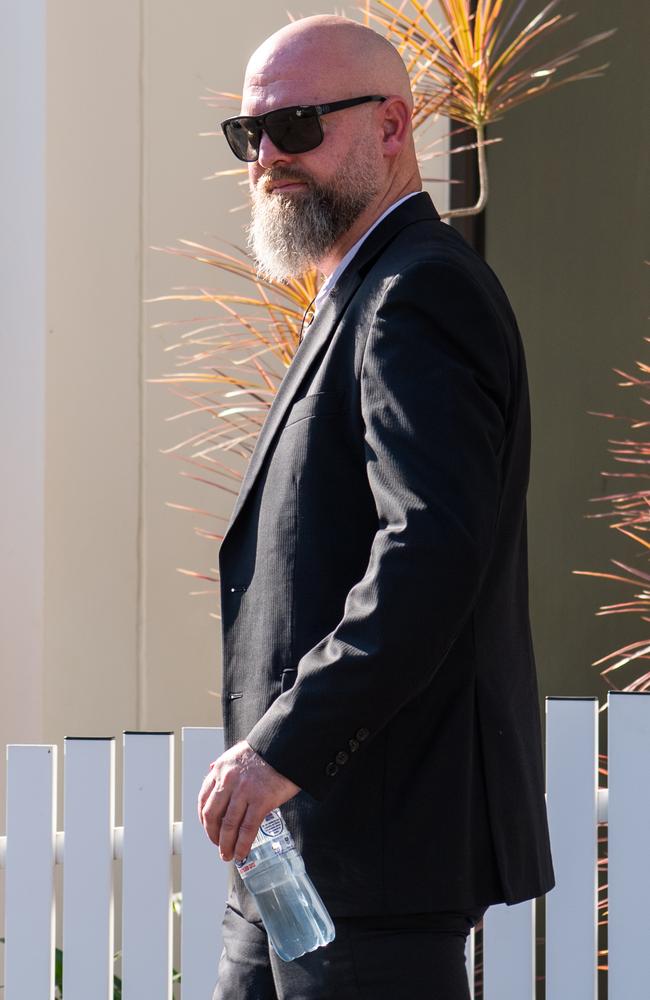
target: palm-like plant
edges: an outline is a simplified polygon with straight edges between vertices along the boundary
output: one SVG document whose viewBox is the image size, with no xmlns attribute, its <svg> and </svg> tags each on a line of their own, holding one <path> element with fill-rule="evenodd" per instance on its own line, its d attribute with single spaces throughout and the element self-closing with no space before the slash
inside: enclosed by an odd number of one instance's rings
<svg viewBox="0 0 650 1000">
<path fill-rule="evenodd" d="M 621 463 L 628 470 L 600 473 L 606 478 L 634 483 L 634 488 L 591 498 L 592 503 L 606 504 L 609 509 L 585 516 L 611 520 L 609 527 L 632 541 L 637 548 L 637 554 L 646 566 L 650 547 L 650 488 L 644 487 L 650 475 L 645 470 L 650 462 L 650 440 L 646 439 L 650 420 L 646 415 L 618 415 L 613 413 L 589 411 L 592 415 L 615 421 L 625 428 L 624 435 L 608 439 L 609 451 L 615 462 Z M 650 672 L 646 668 L 650 655 L 650 637 L 624 645 L 594 661 L 593 666 L 607 665 L 600 672 L 610 690 L 633 692 L 650 691 Z M 611 564 L 620 572 L 573 570 L 575 574 L 612 580 L 635 589 L 634 597 L 612 604 L 602 604 L 596 615 L 630 614 L 650 623 L 650 572 L 637 565 L 631 565 L 629 560 L 610 559 Z M 608 920 L 608 862 L 606 837 L 598 837 L 598 893 L 599 927 L 606 927 Z M 650 382 L 650 365 L 637 359 L 636 364 L 639 374 L 630 374 L 618 368 L 612 370 L 623 379 L 617 385 L 643 393 Z M 607 781 L 607 756 L 601 754 L 599 771 L 603 782 Z M 599 954 L 599 969 L 604 971 L 608 969 L 607 953 L 604 948 Z M 627 667 L 627 683 L 618 683 L 619 672 L 625 672 Z M 642 394 L 639 400 L 647 406 L 648 401 Z M 599 711 L 606 711 L 606 700 Z"/>
<path fill-rule="evenodd" d="M 191 325 L 168 350 L 177 351 L 177 372 L 151 380 L 181 386 L 202 386 L 200 393 L 175 390 L 189 405 L 177 418 L 200 413 L 210 424 L 185 438 L 169 451 L 192 469 L 184 474 L 234 495 L 275 391 L 295 353 L 303 315 L 319 288 L 320 276 L 314 272 L 286 285 L 260 280 L 246 251 L 235 248 L 228 252 L 181 240 L 180 247 L 157 248 L 169 253 L 189 257 L 249 286 L 246 295 L 195 287 L 147 301 L 185 301 L 206 309 L 205 314 L 193 314 Z M 511 107 L 567 82 L 601 75 L 605 65 L 560 78 L 559 69 L 576 58 L 580 50 L 610 35 L 609 31 L 594 36 L 556 57 L 521 68 L 521 62 L 535 44 L 569 21 L 574 15 L 547 17 L 559 1 L 553 0 L 517 34 L 511 29 L 526 0 L 479 0 L 474 14 L 469 0 L 440 0 L 444 21 L 438 25 L 430 12 L 431 0 L 406 0 L 396 7 L 385 0 L 365 0 L 363 22 L 378 24 L 404 57 L 411 79 L 415 102 L 413 122 L 417 145 L 426 124 L 442 114 L 459 124 L 456 133 L 474 129 L 477 140 L 464 147 L 454 147 L 453 154 L 472 147 L 478 150 L 481 191 L 477 205 L 441 213 L 445 217 L 481 212 L 488 197 L 485 146 L 499 139 L 485 139 L 485 125 L 500 119 Z M 238 95 L 211 91 L 203 98 L 210 107 L 238 100 Z M 420 141 L 418 152 L 423 163 L 447 152 Z M 197 533 L 210 540 L 220 540 L 222 533 L 197 527 Z M 246 171 L 236 168 L 214 174 L 241 177 Z M 180 570 L 201 579 L 217 582 L 216 576 Z M 193 507 L 188 509 L 204 518 L 221 516 Z"/>
<path fill-rule="evenodd" d="M 647 436 L 650 419 L 647 414 L 625 415 L 589 411 L 594 415 L 614 421 L 626 429 L 624 435 L 608 439 L 609 453 L 628 471 L 602 472 L 604 477 L 634 483 L 634 488 L 590 499 L 594 503 L 606 503 L 609 509 L 585 516 L 610 520 L 609 527 L 633 542 L 637 549 L 637 555 L 646 567 L 650 548 L 650 487 L 644 485 L 650 476 L 647 470 L 650 459 L 650 441 Z M 594 667 L 607 664 L 600 673 L 609 688 L 618 691 L 650 691 L 650 671 L 645 668 L 650 657 L 650 637 L 624 645 L 593 662 Z M 650 572 L 638 565 L 631 565 L 629 560 L 611 559 L 611 563 L 619 572 L 573 570 L 575 574 L 609 579 L 633 588 L 635 592 L 632 597 L 613 604 L 602 604 L 596 615 L 626 614 L 638 617 L 644 622 L 650 622 Z M 650 364 L 636 360 L 637 373 L 629 373 L 617 368 L 613 371 L 622 378 L 618 385 L 641 393 L 640 402 L 648 406 L 648 401 L 643 394 L 650 383 Z M 616 680 L 627 668 L 636 669 L 626 683 L 620 683 Z"/>
<path fill-rule="evenodd" d="M 205 472 L 210 474 L 212 484 L 236 496 L 244 469 L 271 401 L 297 347 L 304 312 L 317 293 L 318 283 L 314 272 L 285 284 L 277 284 L 258 277 L 252 262 L 242 253 L 228 253 L 181 239 L 182 248 L 155 248 L 171 254 L 185 256 L 245 280 L 252 287 L 246 295 L 187 288 L 183 292 L 155 298 L 148 301 L 182 301 L 208 307 L 209 316 L 194 318 L 191 329 L 181 334 L 179 341 L 166 349 L 176 351 L 181 372 L 148 381 L 205 386 L 208 391 L 182 395 L 192 408 L 183 415 L 198 412 L 213 419 L 211 426 L 168 449 L 197 470 L 190 477 L 206 483 Z M 220 534 L 201 531 L 203 537 L 220 540 Z M 215 307 L 221 317 L 214 318 Z"/>
<path fill-rule="evenodd" d="M 471 215 L 482 211 L 488 198 L 485 129 L 488 124 L 499 120 L 513 107 L 567 83 L 601 76 L 609 63 L 563 77 L 562 68 L 577 58 L 581 50 L 611 35 L 616 28 L 588 37 L 572 48 L 552 57 L 535 61 L 529 57 L 535 46 L 572 20 L 575 14 L 548 16 L 561 0 L 553 0 L 516 33 L 512 28 L 527 0 L 477 0 L 475 12 L 469 0 L 437 0 L 445 21 L 440 25 L 431 14 L 432 0 L 408 0 L 397 7 L 386 0 L 366 0 L 365 20 L 378 23 L 403 57 L 410 73 L 415 100 L 414 123 L 416 127 L 433 115 L 441 114 L 476 129 L 480 188 L 479 197 L 475 205 L 449 211 L 446 216 Z"/>
</svg>

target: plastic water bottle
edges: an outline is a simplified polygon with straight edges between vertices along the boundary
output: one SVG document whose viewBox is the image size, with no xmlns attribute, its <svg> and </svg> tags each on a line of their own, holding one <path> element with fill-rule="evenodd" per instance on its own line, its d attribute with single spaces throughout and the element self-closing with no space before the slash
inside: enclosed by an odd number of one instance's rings
<svg viewBox="0 0 650 1000">
<path fill-rule="evenodd" d="M 254 898 L 272 946 L 282 960 L 290 961 L 331 942 L 335 935 L 334 923 L 306 871 L 304 863 L 285 824 L 279 809 L 274 809 L 265 816 L 247 857 L 235 863 L 241 877 Z"/>
</svg>

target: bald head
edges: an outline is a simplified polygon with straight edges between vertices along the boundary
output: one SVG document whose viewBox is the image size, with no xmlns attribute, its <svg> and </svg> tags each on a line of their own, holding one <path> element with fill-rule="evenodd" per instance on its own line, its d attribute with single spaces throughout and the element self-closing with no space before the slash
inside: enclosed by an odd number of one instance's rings
<svg viewBox="0 0 650 1000">
<path fill-rule="evenodd" d="M 316 15 L 290 23 L 266 39 L 251 56 L 247 67 L 244 86 L 246 102 L 263 96 L 270 83 L 282 83 L 295 94 L 300 93 L 301 98 L 292 98 L 293 103 L 310 104 L 373 93 L 401 97 L 412 111 L 413 104 L 408 72 L 397 50 L 383 37 L 373 30 L 347 18 L 333 15 Z"/>
<path fill-rule="evenodd" d="M 303 272 L 315 265 L 325 274 L 330 273 L 345 253 L 381 214 L 406 195 L 422 189 L 411 130 L 413 105 L 408 72 L 397 50 L 377 32 L 345 17 L 318 14 L 289 24 L 266 39 L 251 56 L 246 71 L 241 114 L 263 120 L 255 137 L 257 158 L 249 161 L 249 178 L 253 200 L 251 245 L 264 274 L 280 281 Z M 309 124 L 305 149 L 294 139 L 299 130 L 281 116 L 273 118 L 269 113 L 301 106 L 339 103 L 345 106 L 319 112 L 314 136 L 314 114 L 305 119 Z M 279 122 L 294 130 L 293 143 L 287 143 Z"/>
</svg>

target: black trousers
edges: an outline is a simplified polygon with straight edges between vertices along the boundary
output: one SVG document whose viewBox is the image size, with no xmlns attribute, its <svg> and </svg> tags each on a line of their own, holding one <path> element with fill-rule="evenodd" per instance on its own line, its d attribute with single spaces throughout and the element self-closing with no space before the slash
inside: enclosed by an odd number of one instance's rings
<svg viewBox="0 0 650 1000">
<path fill-rule="evenodd" d="M 465 960 L 465 942 L 470 930 L 482 917 L 487 907 L 467 912 L 447 912 L 355 918 L 334 918 L 336 937 L 330 944 L 291 962 L 283 962 L 272 949 L 261 921 L 250 922 L 228 905 L 223 922 L 223 948 L 213 1000 L 402 1000 L 470 1000 Z"/>
</svg>

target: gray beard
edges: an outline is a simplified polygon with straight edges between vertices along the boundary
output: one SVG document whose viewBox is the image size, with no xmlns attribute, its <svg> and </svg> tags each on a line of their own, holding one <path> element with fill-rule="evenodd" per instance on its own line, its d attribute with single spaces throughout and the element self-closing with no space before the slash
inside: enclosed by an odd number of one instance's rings
<svg viewBox="0 0 650 1000">
<path fill-rule="evenodd" d="M 377 193 L 377 183 L 367 165 L 349 164 L 338 176 L 337 181 L 329 185 L 318 185 L 290 167 L 269 170 L 270 176 L 276 180 L 292 178 L 307 181 L 309 190 L 288 195 L 266 193 L 258 188 L 252 190 L 252 205 L 251 222 L 248 228 L 248 245 L 253 254 L 260 277 L 276 282 L 285 282 L 292 278 L 298 278 L 319 263 L 350 228 Z"/>
</svg>

